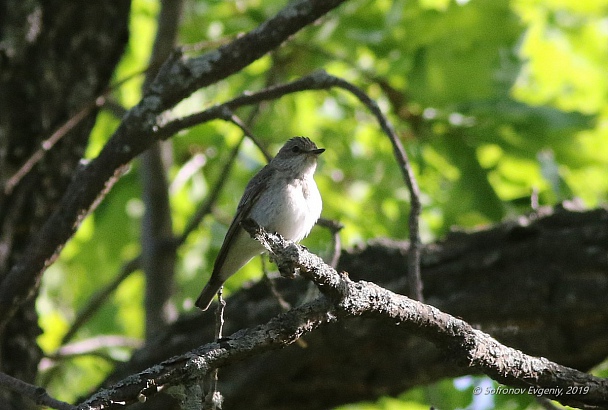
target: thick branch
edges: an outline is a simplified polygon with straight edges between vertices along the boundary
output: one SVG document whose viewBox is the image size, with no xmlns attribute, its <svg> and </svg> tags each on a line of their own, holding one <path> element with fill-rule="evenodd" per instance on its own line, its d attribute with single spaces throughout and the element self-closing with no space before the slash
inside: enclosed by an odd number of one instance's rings
<svg viewBox="0 0 608 410">
<path fill-rule="evenodd" d="M 503 344 L 519 349 L 530 355 L 547 357 L 552 361 L 585 371 L 602 362 L 608 354 L 608 293 L 605 288 L 608 281 L 608 211 L 604 209 L 585 211 L 569 211 L 560 207 L 554 210 L 542 209 L 538 213 L 474 232 L 453 232 L 445 240 L 425 246 L 422 263 L 427 300 L 433 305 L 489 333 Z M 305 337 L 306 349 L 294 345 L 275 353 L 223 369 L 219 387 L 226 399 L 224 408 L 285 409 L 310 410 L 398 394 L 411 388 L 443 379 L 478 372 L 474 369 L 456 365 L 431 343 L 416 336 L 417 332 L 402 333 L 399 327 L 386 326 L 379 322 L 355 317 L 324 327 Z M 351 279 L 371 281 L 397 293 L 407 294 L 408 287 L 405 262 L 409 246 L 407 242 L 377 239 L 367 244 L 343 251 L 338 267 L 348 272 Z M 191 350 L 205 340 L 213 340 L 213 318 L 209 312 L 185 316 L 169 328 L 153 343 L 134 354 L 130 361 L 118 367 L 107 383 L 111 383 L 172 356 Z M 227 334 L 265 322 L 281 312 L 281 307 L 272 295 L 265 280 L 249 285 L 229 297 L 226 315 Z M 298 307 L 308 293 L 309 282 L 302 280 L 274 280 L 277 290 L 290 305 Z"/>
<path fill-rule="evenodd" d="M 552 362 L 544 358 L 529 356 L 520 351 L 503 345 L 486 333 L 472 328 L 468 323 L 444 313 L 433 307 L 396 294 L 369 282 L 350 280 L 345 273 L 339 274 L 318 257 L 299 245 L 284 239 L 279 235 L 266 232 L 253 221 L 249 220 L 242 226 L 271 253 L 280 270 L 289 276 L 296 272 L 313 281 L 318 287 L 334 304 L 339 318 L 351 316 L 364 316 L 382 320 L 389 319 L 391 324 L 417 330 L 418 334 L 432 341 L 459 363 L 481 371 L 504 384 L 526 387 L 532 386 L 547 393 L 543 395 L 567 405 L 605 407 L 608 403 L 608 381 Z M 566 394 L 572 386 L 586 386 L 584 393 L 579 390 Z"/>
<path fill-rule="evenodd" d="M 0 288 L 0 332 L 17 308 L 36 290 L 43 270 L 54 261 L 62 247 L 75 231 L 84 217 L 93 209 L 118 179 L 125 165 L 159 138 L 156 134 L 158 116 L 184 98 L 200 88 L 216 82 L 238 71 L 278 46 L 290 36 L 341 4 L 344 0 L 299 0 L 290 4 L 273 17 L 254 30 L 230 43 L 200 57 L 187 59 L 176 54 L 164 64 L 156 78 L 139 104 L 129 111 L 116 131 L 97 158 L 77 173 L 57 209 L 29 245 L 23 256 L 12 268 Z"/>
<path fill-rule="evenodd" d="M 154 396 L 160 389 L 177 385 L 189 385 L 200 380 L 210 371 L 216 368 L 240 361 L 267 351 L 281 348 L 294 342 L 300 336 L 313 330 L 322 324 L 334 320 L 331 307 L 324 298 L 292 310 L 271 320 L 265 325 L 247 330 L 242 330 L 219 342 L 210 343 L 181 356 L 175 357 L 121 381 L 110 388 L 100 391 L 78 406 L 78 410 L 125 408 L 124 405 L 141 401 L 150 396 Z"/>
<path fill-rule="evenodd" d="M 139 255 L 122 265 L 120 271 L 112 281 L 103 287 L 90 298 L 82 310 L 79 311 L 71 326 L 62 339 L 62 345 L 70 341 L 78 331 L 97 311 L 106 301 L 109 296 L 116 290 L 121 283 L 135 271 L 141 268 L 141 255 Z M 182 233 L 174 239 L 172 244 L 165 243 L 164 247 L 171 247 L 175 249 L 182 245 L 187 239 L 190 234 L 197 228 L 204 217 L 209 214 L 224 186 L 239 150 L 244 137 L 243 137 L 230 152 L 220 173 L 215 184 L 210 191 L 209 195 L 200 205 L 194 214 L 190 219 Z"/>
<path fill-rule="evenodd" d="M 500 343 L 482 331 L 473 328 L 467 323 L 435 308 L 394 293 L 369 282 L 350 280 L 347 275 L 338 273 L 300 246 L 286 241 L 274 234 L 270 234 L 254 228 L 253 233 L 271 252 L 279 267 L 284 271 L 297 270 L 304 276 L 314 281 L 326 296 L 276 317 L 263 326 L 235 333 L 227 342 L 209 344 L 117 383 L 112 388 L 98 394 L 80 408 L 96 408 L 100 403 L 124 402 L 128 403 L 140 397 L 154 394 L 161 385 L 187 384 L 200 378 L 213 367 L 233 365 L 236 361 L 255 356 L 264 351 L 285 346 L 321 325 L 338 319 L 345 326 L 348 318 L 360 318 L 377 324 L 376 331 L 384 332 L 388 329 L 404 329 L 408 335 L 414 333 L 433 342 L 452 360 L 474 372 L 481 371 L 503 383 L 526 388 L 544 389 L 545 395 L 562 403 L 575 406 L 600 407 L 608 405 L 608 382 L 542 358 L 530 356 Z M 575 392 L 567 389 L 573 386 L 586 387 Z M 262 342 L 259 338 L 267 338 L 267 342 Z M 305 348 L 301 354 L 309 354 Z"/>
</svg>

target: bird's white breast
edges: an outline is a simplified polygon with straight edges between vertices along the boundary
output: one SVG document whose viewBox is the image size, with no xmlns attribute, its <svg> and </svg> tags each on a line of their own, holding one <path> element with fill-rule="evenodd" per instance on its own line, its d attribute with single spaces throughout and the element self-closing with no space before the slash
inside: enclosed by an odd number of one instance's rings
<svg viewBox="0 0 608 410">
<path fill-rule="evenodd" d="M 284 238 L 294 241 L 299 241 L 306 237 L 320 216 L 322 208 L 322 202 L 320 194 L 311 173 L 302 178 L 293 180 L 270 189 L 261 196 L 252 211 L 253 219 L 268 230 L 281 234 Z M 269 193 L 274 190 L 274 194 Z"/>
</svg>

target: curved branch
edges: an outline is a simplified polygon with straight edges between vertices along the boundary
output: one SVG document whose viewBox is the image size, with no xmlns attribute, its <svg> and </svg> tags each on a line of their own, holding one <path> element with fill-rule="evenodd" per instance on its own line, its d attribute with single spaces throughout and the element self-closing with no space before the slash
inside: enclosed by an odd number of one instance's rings
<svg viewBox="0 0 608 410">
<path fill-rule="evenodd" d="M 84 218 L 103 198 L 120 176 L 127 164 L 160 137 L 154 134 L 158 128 L 159 115 L 198 89 L 214 83 L 238 71 L 277 47 L 289 37 L 341 4 L 345 0 L 299 0 L 291 3 L 273 17 L 255 29 L 230 43 L 202 56 L 188 59 L 176 53 L 164 64 L 139 104 L 129 111 L 110 140 L 97 157 L 76 174 L 56 211 L 47 221 L 0 285 L 0 333 L 19 306 L 34 293 L 40 281 L 42 273 L 57 257 L 64 244 L 74 233 Z"/>
<path fill-rule="evenodd" d="M 585 371 L 603 362 L 608 354 L 608 348 L 604 342 L 608 336 L 608 295 L 606 288 L 608 273 L 608 209 L 583 210 L 542 208 L 536 213 L 471 232 L 452 232 L 446 239 L 425 246 L 422 267 L 429 302 L 441 310 L 464 320 L 494 337 L 502 343 L 531 355 L 545 357 L 554 362 Z M 271 355 L 264 355 L 224 369 L 221 386 L 225 408 L 280 409 L 322 409 L 354 402 L 374 400 L 381 396 L 397 396 L 412 388 L 448 378 L 480 373 L 480 371 L 446 360 L 447 354 L 414 331 L 402 332 L 403 326 L 387 326 L 385 321 L 368 320 L 364 315 L 332 323 L 304 337 L 306 349 L 293 345 Z M 407 242 L 379 238 L 343 252 L 338 268 L 349 272 L 350 279 L 371 281 L 396 293 L 408 293 L 407 279 L 403 274 L 409 246 Z M 185 315 L 169 327 L 151 344 L 136 352 L 128 362 L 118 366 L 105 382 L 106 386 L 173 356 L 192 350 L 203 342 L 213 340 L 213 319 L 211 311 Z M 229 297 L 226 315 L 226 334 L 265 323 L 283 311 L 264 280 L 244 287 Z M 308 296 L 311 283 L 301 278 L 296 280 L 274 280 L 276 289 L 291 306 L 299 306 Z M 168 408 L 150 403 L 151 408 Z"/>
<path fill-rule="evenodd" d="M 135 375 L 126 378 L 107 389 L 103 389 L 77 408 L 82 409 L 116 408 L 156 394 L 161 389 L 174 385 L 187 385 L 197 381 L 214 368 L 227 366 L 270 350 L 282 348 L 324 324 L 354 317 L 370 319 L 384 327 L 399 328 L 430 340 L 460 365 L 482 372 L 502 383 L 523 388 L 523 392 L 529 392 L 556 400 L 563 404 L 575 406 L 600 407 L 608 405 L 608 381 L 584 373 L 552 362 L 546 359 L 527 355 L 518 350 L 503 345 L 487 334 L 472 327 L 467 323 L 435 308 L 394 293 L 369 282 L 350 280 L 345 273 L 339 273 L 302 247 L 273 234 L 269 234 L 250 221 L 243 226 L 271 252 L 281 270 L 285 272 L 297 272 L 316 283 L 325 296 L 275 317 L 265 324 L 252 329 L 240 330 L 221 342 L 204 345 L 183 355 L 172 358 Z"/>
<path fill-rule="evenodd" d="M 608 380 L 596 377 L 571 368 L 554 363 L 547 359 L 527 355 L 520 351 L 503 345 L 489 335 L 473 327 L 464 321 L 442 312 L 436 308 L 394 293 L 370 282 L 349 280 L 347 273 L 339 273 L 301 246 L 286 240 L 277 234 L 270 234 L 252 220 L 242 222 L 243 227 L 270 252 L 281 272 L 290 277 L 296 272 L 314 282 L 324 295 L 332 301 L 338 318 L 363 316 L 379 320 L 389 319 L 388 323 L 408 329 L 415 329 L 417 334 L 430 340 L 447 353 L 458 363 L 480 371 L 502 383 L 535 391 L 538 395 L 558 401 L 564 405 L 605 407 L 608 403 Z M 572 386 L 586 388 L 572 390 Z"/>
<path fill-rule="evenodd" d="M 168 137 L 183 129 L 218 118 L 231 118 L 231 110 L 243 106 L 279 98 L 288 94 L 302 91 L 328 89 L 335 87 L 341 88 L 353 94 L 370 110 L 391 142 L 398 163 L 410 195 L 409 237 L 411 245 L 411 250 L 409 254 L 408 275 L 410 279 L 410 294 L 417 300 L 423 301 L 423 288 L 420 271 L 420 265 L 422 246 L 419 231 L 419 219 L 421 211 L 420 192 L 412 167 L 405 150 L 398 137 L 391 123 L 381 111 L 376 103 L 359 88 L 340 78 L 330 75 L 323 70 L 319 70 L 290 83 L 272 86 L 255 93 L 246 93 L 229 101 L 212 107 L 206 110 L 165 124 L 158 132 L 164 136 Z"/>
<path fill-rule="evenodd" d="M 328 80 L 335 86 L 348 91 L 357 97 L 373 114 L 390 140 L 393 147 L 394 154 L 403 176 L 404 181 L 409 191 L 410 195 L 409 236 L 411 250 L 408 255 L 408 273 L 410 289 L 410 294 L 415 300 L 423 301 L 423 286 L 421 277 L 420 268 L 422 246 L 419 231 L 419 220 L 421 212 L 420 191 L 410 162 L 406 152 L 392 125 L 389 121 L 382 113 L 376 102 L 372 99 L 359 88 L 344 80 L 333 76 L 329 76 Z"/>
</svg>

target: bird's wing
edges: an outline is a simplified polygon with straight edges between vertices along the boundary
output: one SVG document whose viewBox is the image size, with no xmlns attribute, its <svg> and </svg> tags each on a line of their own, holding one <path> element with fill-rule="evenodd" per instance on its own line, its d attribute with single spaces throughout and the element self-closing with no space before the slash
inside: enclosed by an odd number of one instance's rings
<svg viewBox="0 0 608 410">
<path fill-rule="evenodd" d="M 212 277 L 219 274 L 219 272 L 224 263 L 233 242 L 236 238 L 241 227 L 240 224 L 250 213 L 250 211 L 261 195 L 267 188 L 272 169 L 266 165 L 250 180 L 238 205 L 236 214 L 228 230 L 215 262 Z M 254 185 L 256 189 L 248 189 Z"/>
</svg>

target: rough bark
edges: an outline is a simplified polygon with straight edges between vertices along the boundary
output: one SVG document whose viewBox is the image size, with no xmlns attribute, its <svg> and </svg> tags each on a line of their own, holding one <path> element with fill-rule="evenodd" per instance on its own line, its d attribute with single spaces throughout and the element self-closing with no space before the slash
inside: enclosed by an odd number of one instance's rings
<svg viewBox="0 0 608 410">
<path fill-rule="evenodd" d="M 605 209 L 582 212 L 559 209 L 552 213 L 544 212 L 476 232 L 453 232 L 446 240 L 426 247 L 422 267 L 427 302 L 484 330 L 506 345 L 580 370 L 586 370 L 604 360 L 608 354 L 608 213 Z M 472 370 L 455 363 L 431 343 L 401 329 L 363 318 L 352 318 L 345 321 L 326 325 L 305 337 L 306 347 L 297 344 L 220 370 L 220 388 L 226 399 L 224 408 L 305 409 L 323 409 L 339 404 L 376 398 L 381 395 L 397 394 L 412 387 L 448 377 L 466 374 Z M 379 240 L 359 248 L 344 252 L 339 265 L 354 280 L 369 280 L 400 293 L 407 293 L 406 265 L 407 243 Z M 106 381 L 112 383 L 127 375 L 213 340 L 213 313 L 204 312 L 185 318 L 168 328 L 164 336 L 140 351 Z M 226 334 L 263 323 L 281 311 L 280 306 L 262 282 L 240 291 L 228 300 Z M 305 296 L 310 283 L 302 280 L 278 280 L 277 285 L 281 293 L 288 301 L 297 305 Z M 156 408 L 152 399 L 144 408 Z"/>
<path fill-rule="evenodd" d="M 6 277 L 11 266 L 22 256 L 29 241 L 56 208 L 83 154 L 96 114 L 92 105 L 96 98 L 106 87 L 128 39 L 127 25 L 130 3 L 126 0 L 112 2 L 94 1 L 83 4 L 54 1 L 9 1 L 0 4 L 0 185 L 4 188 L 5 184 L 52 133 L 88 106 L 92 108 L 81 121 L 62 137 L 56 145 L 11 189 L 0 193 L 0 285 Z M 25 381 L 33 382 L 41 353 L 35 339 L 39 333 L 33 298 L 18 309 L 0 337 L 0 370 Z M 15 397 L 8 397 L 4 390 L 0 390 L 0 401 L 15 408 L 26 408 L 27 404 Z M 24 292 L 31 294 L 37 291 L 37 282 L 32 282 Z"/>
</svg>

